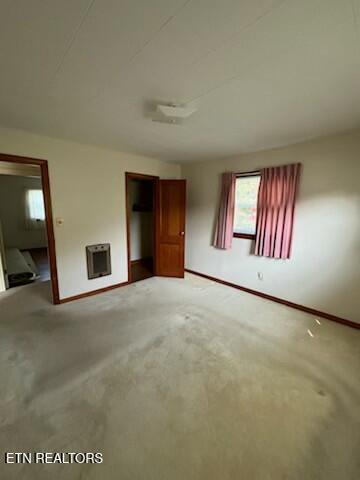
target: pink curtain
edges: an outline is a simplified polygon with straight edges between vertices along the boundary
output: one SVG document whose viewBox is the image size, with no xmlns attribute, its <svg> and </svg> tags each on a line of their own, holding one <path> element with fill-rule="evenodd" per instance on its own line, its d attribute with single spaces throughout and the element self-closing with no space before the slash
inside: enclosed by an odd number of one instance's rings
<svg viewBox="0 0 360 480">
<path fill-rule="evenodd" d="M 236 174 L 229 172 L 222 173 L 222 182 L 220 202 L 215 231 L 213 245 L 214 247 L 222 249 L 230 249 L 232 244 L 234 219 L 235 199 L 235 194 Z"/>
<path fill-rule="evenodd" d="M 261 172 L 261 178 L 258 195 L 257 218 L 255 246 L 255 254 L 268 257 L 285 259 L 290 258 L 293 228 L 295 204 L 298 184 L 300 175 L 301 164 L 293 164 L 289 165 L 263 169 Z"/>
</svg>

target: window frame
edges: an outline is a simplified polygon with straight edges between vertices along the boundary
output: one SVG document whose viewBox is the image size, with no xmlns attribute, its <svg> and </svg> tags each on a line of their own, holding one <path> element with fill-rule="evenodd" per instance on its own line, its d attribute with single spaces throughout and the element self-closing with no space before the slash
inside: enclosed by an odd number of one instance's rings
<svg viewBox="0 0 360 480">
<path fill-rule="evenodd" d="M 236 173 L 236 179 L 240 178 L 249 177 L 254 177 L 261 176 L 261 172 L 259 171 L 252 171 L 248 172 Z M 254 234 L 241 233 L 235 232 L 233 230 L 233 238 L 237 238 L 255 240 L 256 234 L 256 230 Z"/>
</svg>

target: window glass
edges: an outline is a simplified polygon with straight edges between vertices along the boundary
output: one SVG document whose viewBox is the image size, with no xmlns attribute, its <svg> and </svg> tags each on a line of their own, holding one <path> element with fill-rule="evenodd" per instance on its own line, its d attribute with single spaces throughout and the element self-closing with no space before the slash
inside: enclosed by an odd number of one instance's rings
<svg viewBox="0 0 360 480">
<path fill-rule="evenodd" d="M 27 191 L 27 199 L 29 216 L 31 220 L 45 220 L 45 213 L 43 197 L 42 190 L 32 189 Z"/>
<path fill-rule="evenodd" d="M 253 175 L 251 176 L 242 176 L 237 177 L 236 182 L 235 204 L 234 227 L 234 233 L 255 235 L 256 225 L 257 199 L 260 180 L 260 175 Z"/>
</svg>

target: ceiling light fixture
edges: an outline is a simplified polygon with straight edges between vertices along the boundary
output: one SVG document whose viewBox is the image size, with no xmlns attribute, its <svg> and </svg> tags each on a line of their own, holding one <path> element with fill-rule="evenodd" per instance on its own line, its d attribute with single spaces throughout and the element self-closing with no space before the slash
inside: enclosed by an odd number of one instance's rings
<svg viewBox="0 0 360 480">
<path fill-rule="evenodd" d="M 198 110 L 195 106 L 188 105 L 166 104 L 157 104 L 153 118 L 154 121 L 165 123 L 176 124 L 181 124 L 194 113 Z"/>
</svg>

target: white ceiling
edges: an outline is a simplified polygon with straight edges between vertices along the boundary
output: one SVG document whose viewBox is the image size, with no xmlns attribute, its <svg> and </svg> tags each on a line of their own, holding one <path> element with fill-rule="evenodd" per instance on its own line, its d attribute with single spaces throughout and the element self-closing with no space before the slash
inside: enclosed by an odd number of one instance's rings
<svg viewBox="0 0 360 480">
<path fill-rule="evenodd" d="M 223 157 L 249 151 L 289 144 L 306 139 L 360 126 L 360 0 L 67 0 L 55 1 L 33 0 L 0 0 L 0 124 L 57 137 L 153 156 L 170 161 L 185 161 Z M 199 109 L 183 126 L 152 122 L 149 112 L 156 101 L 185 103 L 194 102 Z"/>
</svg>

